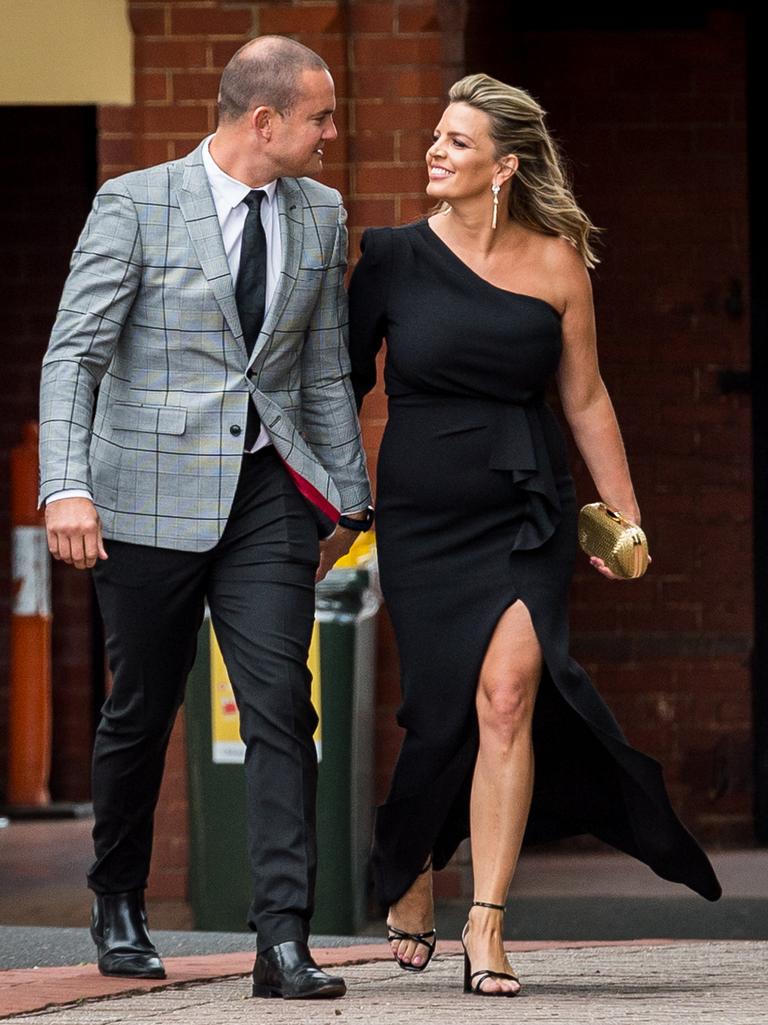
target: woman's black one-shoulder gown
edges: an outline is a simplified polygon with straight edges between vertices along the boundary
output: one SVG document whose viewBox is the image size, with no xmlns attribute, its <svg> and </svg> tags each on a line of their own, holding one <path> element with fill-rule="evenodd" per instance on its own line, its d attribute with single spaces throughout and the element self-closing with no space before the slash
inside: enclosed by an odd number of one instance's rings
<svg viewBox="0 0 768 1025">
<path fill-rule="evenodd" d="M 469 830 L 469 795 L 479 741 L 474 699 L 482 661 L 500 615 L 518 599 L 528 607 L 541 646 L 545 668 L 534 714 L 535 786 L 525 842 L 589 833 L 644 862 L 663 878 L 684 884 L 713 901 L 722 893 L 709 860 L 672 810 L 658 762 L 631 747 L 585 671 L 569 657 L 568 594 L 577 544 L 575 495 L 562 433 L 542 394 L 558 365 L 562 345 L 560 315 L 547 301 L 495 287 L 474 273 L 440 240 L 425 220 L 400 228 L 368 229 L 363 238 L 363 254 L 350 284 L 350 349 L 353 383 L 359 403 L 376 382 L 375 359 L 384 337 L 387 341 L 385 375 L 389 415 L 380 450 L 377 486 L 377 536 L 382 590 L 394 625 L 401 660 L 402 702 L 397 719 L 406 732 L 386 802 L 377 810 L 373 854 L 374 883 L 381 903 L 390 904 L 406 891 L 431 852 L 436 870 L 444 866 Z"/>
</svg>

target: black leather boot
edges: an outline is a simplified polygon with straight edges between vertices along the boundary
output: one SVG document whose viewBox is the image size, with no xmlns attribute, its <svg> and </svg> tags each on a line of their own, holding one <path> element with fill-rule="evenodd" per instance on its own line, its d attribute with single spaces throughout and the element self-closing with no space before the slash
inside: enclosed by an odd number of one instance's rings
<svg viewBox="0 0 768 1025">
<path fill-rule="evenodd" d="M 285 999 L 309 999 L 342 997 L 346 991 L 346 986 L 342 978 L 329 975 L 320 969 L 313 960 L 306 944 L 298 941 L 287 941 L 269 948 L 257 955 L 253 971 L 253 997 L 281 997 Z"/>
<path fill-rule="evenodd" d="M 91 934 L 97 948 L 99 970 L 102 975 L 143 978 L 166 978 L 165 969 L 148 933 L 143 891 L 139 890 L 116 894 L 97 895 L 92 909 Z"/>
</svg>

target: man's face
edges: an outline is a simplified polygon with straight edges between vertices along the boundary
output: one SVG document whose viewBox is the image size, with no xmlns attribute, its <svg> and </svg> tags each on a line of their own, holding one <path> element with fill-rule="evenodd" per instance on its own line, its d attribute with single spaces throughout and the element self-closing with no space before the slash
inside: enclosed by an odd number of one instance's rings
<svg viewBox="0 0 768 1025">
<path fill-rule="evenodd" d="M 333 118 L 336 104 L 333 80 L 326 70 L 306 70 L 302 73 L 300 96 L 293 108 L 284 115 L 276 114 L 273 119 L 273 129 L 270 144 L 270 155 L 281 175 L 294 177 L 315 175 L 321 171 L 325 143 L 338 137 Z"/>
</svg>

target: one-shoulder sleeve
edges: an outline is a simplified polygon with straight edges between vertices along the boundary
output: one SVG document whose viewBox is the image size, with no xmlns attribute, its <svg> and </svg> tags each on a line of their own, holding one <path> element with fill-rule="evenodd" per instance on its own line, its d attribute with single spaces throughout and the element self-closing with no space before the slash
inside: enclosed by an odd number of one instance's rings
<svg viewBox="0 0 768 1025">
<path fill-rule="evenodd" d="M 376 385 L 376 359 L 386 333 L 387 317 L 387 300 L 391 270 L 391 228 L 366 229 L 361 240 L 361 257 L 352 275 L 349 288 L 349 349 L 351 365 L 351 381 L 359 411 L 364 397 Z"/>
</svg>

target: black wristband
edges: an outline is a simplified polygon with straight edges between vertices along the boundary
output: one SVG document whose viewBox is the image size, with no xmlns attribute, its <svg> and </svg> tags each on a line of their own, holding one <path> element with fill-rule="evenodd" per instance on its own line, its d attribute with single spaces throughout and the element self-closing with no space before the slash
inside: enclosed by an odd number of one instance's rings
<svg viewBox="0 0 768 1025">
<path fill-rule="evenodd" d="M 370 505 L 365 511 L 364 517 L 359 519 L 350 517 L 343 514 L 339 516 L 338 525 L 344 528 L 358 532 L 363 532 L 368 530 L 373 525 L 374 517 L 374 509 Z"/>
</svg>

